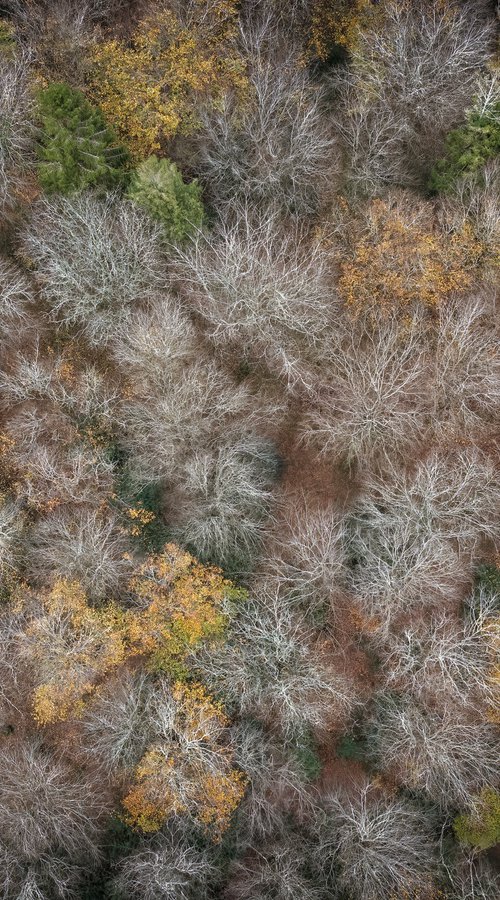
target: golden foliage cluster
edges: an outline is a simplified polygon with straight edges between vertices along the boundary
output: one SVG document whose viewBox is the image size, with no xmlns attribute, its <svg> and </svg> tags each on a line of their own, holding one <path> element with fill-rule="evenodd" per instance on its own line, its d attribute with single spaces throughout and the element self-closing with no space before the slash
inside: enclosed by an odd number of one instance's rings
<svg viewBox="0 0 500 900">
<path fill-rule="evenodd" d="M 163 553 L 148 558 L 137 570 L 129 584 L 133 608 L 123 609 L 111 600 L 96 608 L 90 605 L 79 583 L 59 578 L 50 589 L 38 595 L 22 583 L 14 587 L 13 608 L 26 622 L 20 642 L 21 653 L 33 672 L 36 686 L 32 695 L 32 714 L 37 725 L 43 727 L 80 717 L 93 696 L 97 696 L 106 679 L 120 667 L 133 660 L 156 672 L 165 672 L 174 680 L 171 691 L 172 717 L 158 727 L 158 739 L 148 749 L 135 770 L 133 783 L 123 801 L 126 823 L 145 832 L 157 831 L 171 815 L 186 814 L 195 818 L 217 840 L 225 830 L 247 787 L 244 774 L 232 766 L 232 749 L 221 737 L 229 722 L 220 704 L 211 698 L 201 684 L 188 681 L 189 672 L 183 661 L 188 652 L 203 640 L 221 638 L 227 620 L 221 608 L 228 593 L 234 598 L 235 590 L 217 569 L 202 565 L 173 544 L 167 544 Z"/>
<path fill-rule="evenodd" d="M 453 295 L 465 291 L 471 286 L 474 272 L 478 268 L 483 248 L 466 222 L 461 229 L 447 233 L 434 227 L 430 213 L 423 201 L 420 208 L 412 210 L 382 199 L 374 199 L 368 206 L 364 226 L 352 234 L 352 243 L 339 260 L 339 290 L 348 307 L 355 313 L 374 307 L 381 310 L 406 309 L 418 303 L 431 308 L 436 308 Z"/>
<path fill-rule="evenodd" d="M 31 615 L 26 631 L 25 654 L 36 673 L 38 683 L 33 696 L 33 715 L 39 726 L 65 720 L 70 716 L 78 716 L 83 710 L 85 702 L 94 691 L 98 680 L 124 662 L 126 655 L 125 635 L 115 627 L 115 617 L 110 614 L 110 607 L 95 609 L 89 606 L 85 594 L 78 583 L 60 579 L 54 584 L 53 588 L 37 599 L 37 607 Z M 33 600 L 29 592 L 24 592 L 18 603 L 19 610 L 32 606 Z"/>
<path fill-rule="evenodd" d="M 203 95 L 215 103 L 229 87 L 241 91 L 245 83 L 243 60 L 236 50 L 234 41 L 237 17 L 237 3 L 233 0 L 224 0 L 212 5 L 207 22 L 205 1 L 196 0 L 193 17 L 188 26 L 182 23 L 177 15 L 167 7 L 146 16 L 140 23 L 129 45 L 115 39 L 98 44 L 93 48 L 90 93 L 93 100 L 99 104 L 108 122 L 112 125 L 135 159 L 140 159 L 160 151 L 162 140 L 166 140 L 178 133 L 190 133 L 196 126 L 196 100 Z"/>
<path fill-rule="evenodd" d="M 62 579 L 57 581 L 51 590 L 34 598 L 33 593 L 21 587 L 16 601 L 19 611 L 26 611 L 28 619 L 25 652 L 39 682 L 33 695 L 33 714 L 39 724 L 44 725 L 80 715 L 87 700 L 105 676 L 130 658 L 144 658 L 150 670 L 167 673 L 178 679 L 188 677 L 184 659 L 192 649 L 204 640 L 221 638 L 227 621 L 222 609 L 225 598 L 232 586 L 216 568 L 204 566 L 174 545 L 169 543 L 162 554 L 150 557 L 137 571 L 128 585 L 136 607 L 124 610 L 111 600 L 97 608 L 90 606 L 79 584 Z"/>
<path fill-rule="evenodd" d="M 230 748 L 219 744 L 217 739 L 228 722 L 220 706 L 212 700 L 201 685 L 176 683 L 173 692 L 175 709 L 170 736 L 148 750 L 136 768 L 135 781 L 122 803 L 126 811 L 125 822 L 146 832 L 158 831 L 170 815 L 191 814 L 217 838 L 227 829 L 232 815 L 244 795 L 246 784 L 245 776 L 231 765 L 232 754 Z"/>
<path fill-rule="evenodd" d="M 222 637 L 228 620 L 223 611 L 224 599 L 231 590 L 231 583 L 223 578 L 219 569 L 200 564 L 189 553 L 181 551 L 175 544 L 167 544 L 162 554 L 152 556 L 137 570 L 130 583 L 130 589 L 139 602 L 144 604 L 144 609 L 130 615 L 127 628 L 129 642 L 135 653 L 148 654 L 151 668 L 157 671 L 168 671 L 180 677 L 185 674 L 183 660 L 187 652 L 202 641 Z"/>
<path fill-rule="evenodd" d="M 313 0 L 305 55 L 307 62 L 316 59 L 322 61 L 326 60 L 330 54 L 334 45 L 338 45 L 348 51 L 352 51 L 355 47 L 362 32 L 381 14 L 383 3 L 376 5 L 370 0 Z"/>
</svg>

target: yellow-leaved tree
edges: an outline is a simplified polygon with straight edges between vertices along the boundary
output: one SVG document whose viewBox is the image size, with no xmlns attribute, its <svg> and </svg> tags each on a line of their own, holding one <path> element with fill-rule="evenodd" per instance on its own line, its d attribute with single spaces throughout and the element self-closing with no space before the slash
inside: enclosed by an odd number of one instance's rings
<svg viewBox="0 0 500 900">
<path fill-rule="evenodd" d="M 125 822 L 146 832 L 156 832 L 171 815 L 189 815 L 204 827 L 216 839 L 227 829 L 232 815 L 244 795 L 246 784 L 245 774 L 232 766 L 232 752 L 228 744 L 222 742 L 228 721 L 220 705 L 211 698 L 199 683 L 187 685 L 177 682 L 171 692 L 167 687 L 166 695 L 157 712 L 158 740 L 147 750 L 136 769 L 134 783 L 123 800 L 123 805 L 126 811 Z"/>
<path fill-rule="evenodd" d="M 219 569 L 203 565 L 173 544 L 167 544 L 162 553 L 147 558 L 137 569 L 129 583 L 131 606 L 124 608 L 110 600 L 97 607 L 90 605 L 79 583 L 59 578 L 49 590 L 35 592 L 24 584 L 17 585 L 12 606 L 20 625 L 16 638 L 20 661 L 26 663 L 32 686 L 32 716 L 40 727 L 81 717 L 112 683 L 110 676 L 119 678 L 130 670 L 145 671 L 151 694 L 148 728 L 149 744 L 131 774 L 133 780 L 123 801 L 126 823 L 145 832 L 157 831 L 171 815 L 186 815 L 200 824 L 216 841 L 225 830 L 246 789 L 246 775 L 232 765 L 233 755 L 227 732 L 229 721 L 222 708 L 192 676 L 186 663 L 187 655 L 203 641 L 222 639 L 228 619 L 227 607 L 242 593 L 223 577 Z"/>
<path fill-rule="evenodd" d="M 305 56 L 307 62 L 317 60 L 323 61 L 327 59 L 336 45 L 350 51 L 355 47 L 360 33 L 365 28 L 373 24 L 377 17 L 381 16 L 384 0 L 380 3 L 375 4 L 372 0 L 312 0 L 309 27 L 307 32 Z"/>
<path fill-rule="evenodd" d="M 26 615 L 26 625 L 19 642 L 21 655 L 30 665 L 36 685 L 33 696 L 33 716 L 39 725 L 46 725 L 80 714 L 99 680 L 122 663 L 126 659 L 127 649 L 122 629 L 116 627 L 116 619 L 111 604 L 99 609 L 90 606 L 82 589 L 78 583 L 61 579 L 47 592 L 36 594 L 20 588 L 17 608 Z"/>
<path fill-rule="evenodd" d="M 185 660 L 190 651 L 204 640 L 221 639 L 228 620 L 223 606 L 228 598 L 237 599 L 240 592 L 214 567 L 204 566 L 174 545 L 168 543 L 162 553 L 148 558 L 137 570 L 130 582 L 130 591 L 136 605 L 130 609 L 123 609 L 111 600 L 98 607 L 91 607 L 79 583 L 61 579 L 47 592 L 35 593 L 20 587 L 17 599 L 18 611 L 24 613 L 26 623 L 19 642 L 23 658 L 27 661 L 34 675 L 33 714 L 38 723 L 44 725 L 80 715 L 86 702 L 104 678 L 130 659 L 137 658 L 145 663 L 150 671 L 163 672 L 178 680 L 188 676 Z"/>
<path fill-rule="evenodd" d="M 139 654 L 148 654 L 149 668 L 155 671 L 165 671 L 178 679 L 186 674 L 184 659 L 188 652 L 204 640 L 222 638 L 228 618 L 224 611 L 225 600 L 230 597 L 237 598 L 240 593 L 221 573 L 218 568 L 201 564 L 196 559 L 173 544 L 167 544 L 162 553 L 148 557 L 135 573 L 130 582 L 130 588 L 140 609 L 127 615 L 127 641 L 132 653 Z"/>
<path fill-rule="evenodd" d="M 89 92 L 93 100 L 99 104 L 107 120 L 137 160 L 155 153 L 160 149 L 161 141 L 180 133 L 190 133 L 196 126 L 196 99 L 209 96 L 215 104 L 229 87 L 242 91 L 245 84 L 243 60 L 236 48 L 237 0 L 216 0 L 208 4 L 203 0 L 190 0 L 182 17 L 167 3 L 160 4 L 160 9 L 151 10 L 140 22 L 130 42 L 125 43 L 115 39 L 98 44 L 93 48 Z"/>
</svg>

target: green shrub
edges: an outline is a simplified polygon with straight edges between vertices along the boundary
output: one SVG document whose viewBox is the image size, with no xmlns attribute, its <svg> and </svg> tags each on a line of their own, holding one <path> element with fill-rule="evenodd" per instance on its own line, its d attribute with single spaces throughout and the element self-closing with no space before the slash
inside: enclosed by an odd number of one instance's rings
<svg viewBox="0 0 500 900">
<path fill-rule="evenodd" d="M 296 734 L 292 744 L 293 753 L 307 781 L 314 781 L 320 776 L 322 767 L 321 761 L 313 734 L 309 728 L 305 727 Z"/>
<path fill-rule="evenodd" d="M 466 123 L 448 134 L 446 144 L 446 155 L 436 163 L 430 178 L 429 187 L 432 192 L 446 193 L 452 190 L 458 179 L 466 175 L 473 175 L 479 172 L 487 161 L 500 153 L 500 103 L 496 103 L 483 112 L 473 111 Z"/>
<path fill-rule="evenodd" d="M 477 591 L 482 589 L 484 591 L 489 595 L 493 596 L 498 594 L 500 597 L 500 569 L 491 564 L 484 563 L 479 565 L 475 573 L 475 587 Z"/>
<path fill-rule="evenodd" d="M 146 210 L 154 218 L 162 223 L 168 240 L 181 241 L 187 238 L 203 224 L 204 212 L 201 197 L 201 190 L 196 179 L 188 184 L 183 181 L 182 176 L 174 162 L 152 156 L 139 165 L 132 178 L 128 193 L 131 199 Z"/>
<path fill-rule="evenodd" d="M 487 849 L 500 842 L 500 794 L 492 788 L 485 788 L 481 793 L 479 807 L 476 813 L 459 815 L 454 819 L 453 828 L 457 839 L 462 843 L 468 844 L 481 849 Z"/>
<path fill-rule="evenodd" d="M 366 739 L 357 736 L 353 734 L 345 734 L 339 741 L 336 748 L 336 753 L 339 758 L 361 762 L 365 762 L 367 755 L 367 748 Z"/>
<path fill-rule="evenodd" d="M 39 161 L 38 170 L 40 183 L 45 193 L 69 194 L 97 184 L 111 189 L 125 180 L 124 167 L 128 159 L 128 153 L 117 144 L 115 135 L 107 126 L 100 110 L 89 103 L 81 92 L 65 84 L 52 84 L 38 93 L 38 114 L 41 126 L 38 154 Z"/>
</svg>

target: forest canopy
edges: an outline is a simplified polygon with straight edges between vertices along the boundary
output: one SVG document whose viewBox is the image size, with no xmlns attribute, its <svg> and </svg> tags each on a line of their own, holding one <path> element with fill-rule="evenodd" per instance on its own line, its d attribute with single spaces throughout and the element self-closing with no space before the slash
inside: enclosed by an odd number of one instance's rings
<svg viewBox="0 0 500 900">
<path fill-rule="evenodd" d="M 1 900 L 498 900 L 500 829 L 500 380 L 498 294 L 500 255 L 500 101 L 497 2 L 482 0 L 2 0 L 0 14 L 0 892 Z"/>
</svg>

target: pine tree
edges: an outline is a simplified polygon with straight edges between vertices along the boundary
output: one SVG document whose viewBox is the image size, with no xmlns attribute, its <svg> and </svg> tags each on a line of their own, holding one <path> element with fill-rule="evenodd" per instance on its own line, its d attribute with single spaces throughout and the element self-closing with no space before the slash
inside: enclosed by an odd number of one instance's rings
<svg viewBox="0 0 500 900">
<path fill-rule="evenodd" d="M 488 160 L 500 154 L 500 101 L 483 112 L 475 111 L 471 114 L 465 124 L 458 128 L 451 131 L 447 136 L 445 156 L 437 162 L 432 171 L 429 183 L 429 187 L 432 192 L 447 193 L 452 189 L 459 178 L 468 175 L 476 176 Z"/>
<path fill-rule="evenodd" d="M 124 167 L 128 158 L 127 150 L 118 145 L 113 133 L 107 126 L 100 110 L 89 103 L 81 92 L 63 83 L 51 85 L 38 93 L 38 109 L 41 126 L 41 134 L 38 152 L 39 160 L 38 173 L 42 188 L 48 193 L 59 192 L 67 195 L 96 184 L 111 188 L 118 185 L 124 178 Z"/>
<path fill-rule="evenodd" d="M 161 222 L 169 240 L 180 241 L 188 237 L 202 225 L 204 214 L 200 188 L 196 179 L 188 184 L 183 181 L 181 173 L 174 163 L 166 159 L 160 159 L 153 155 L 139 165 L 131 180 L 129 195 L 137 204 L 141 206 L 154 218 Z"/>
</svg>

